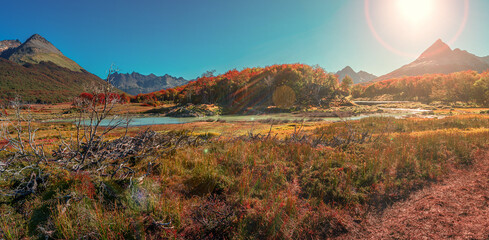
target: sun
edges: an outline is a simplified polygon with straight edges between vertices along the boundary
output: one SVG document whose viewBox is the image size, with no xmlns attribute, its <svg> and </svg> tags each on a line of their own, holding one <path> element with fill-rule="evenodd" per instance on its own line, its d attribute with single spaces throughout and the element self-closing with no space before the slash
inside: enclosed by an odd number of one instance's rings
<svg viewBox="0 0 489 240">
<path fill-rule="evenodd" d="M 465 28 L 469 14 L 470 4 L 470 0 L 364 0 L 364 6 L 366 21 L 367 25 L 375 39 L 388 50 L 401 56 L 412 58 L 418 57 L 420 46 L 424 46 L 432 43 L 435 39 L 443 38 L 450 45 L 454 43 L 463 32 Z"/>
<path fill-rule="evenodd" d="M 403 18 L 408 22 L 416 26 L 420 25 L 425 21 L 429 20 L 430 16 L 435 15 L 435 0 L 396 0 L 398 9 Z"/>
</svg>

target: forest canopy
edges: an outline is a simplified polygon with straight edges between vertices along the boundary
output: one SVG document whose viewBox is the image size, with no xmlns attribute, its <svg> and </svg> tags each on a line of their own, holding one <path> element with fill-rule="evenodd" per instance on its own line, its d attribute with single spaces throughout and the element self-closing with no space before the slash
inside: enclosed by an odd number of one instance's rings
<svg viewBox="0 0 489 240">
<path fill-rule="evenodd" d="M 204 74 L 196 80 L 183 86 L 135 96 L 132 101 L 150 103 L 156 105 L 163 101 L 171 101 L 181 104 L 189 103 L 196 104 L 218 104 L 232 113 L 241 112 L 249 108 L 273 106 L 311 106 L 327 106 L 333 101 L 344 98 L 350 91 L 348 84 L 340 86 L 337 76 L 326 72 L 324 69 L 303 64 L 284 64 L 269 66 L 262 68 L 247 68 L 240 71 L 235 69 L 214 77 L 212 71 Z M 281 103 L 274 102 L 274 95 L 276 99 L 281 99 Z"/>
<path fill-rule="evenodd" d="M 352 91 L 352 95 L 357 98 L 360 97 L 373 99 L 381 97 L 387 97 L 391 100 L 401 100 L 410 101 L 433 102 L 438 101 L 446 103 L 462 102 L 467 103 L 473 103 L 482 106 L 489 106 L 489 72 L 479 73 L 475 71 L 464 71 L 448 74 L 431 74 L 420 76 L 414 76 L 404 77 L 376 82 L 369 85 L 354 85 Z"/>
</svg>

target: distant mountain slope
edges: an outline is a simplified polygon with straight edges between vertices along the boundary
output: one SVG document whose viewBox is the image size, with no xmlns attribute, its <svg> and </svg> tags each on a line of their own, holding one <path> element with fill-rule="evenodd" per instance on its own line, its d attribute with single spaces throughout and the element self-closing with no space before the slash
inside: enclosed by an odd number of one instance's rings
<svg viewBox="0 0 489 240">
<path fill-rule="evenodd" d="M 487 57 L 482 57 L 482 60 L 486 61 L 485 62 L 489 64 L 489 56 L 485 56 Z"/>
<path fill-rule="evenodd" d="M 462 71 L 471 70 L 482 72 L 489 69 L 489 57 L 482 58 L 463 50 L 457 49 L 453 50 L 445 43 L 439 39 L 436 42 L 420 55 L 420 57 L 413 62 L 402 67 L 392 72 L 375 79 L 374 81 L 378 81 L 406 76 L 417 76 L 427 74 L 434 74 L 438 73 L 445 74 Z"/>
<path fill-rule="evenodd" d="M 114 86 L 132 95 L 136 95 L 142 93 L 148 93 L 158 91 L 162 89 L 173 88 L 179 86 L 184 85 L 188 83 L 188 81 L 182 78 L 178 78 L 171 76 L 167 74 L 163 76 L 157 76 L 153 74 L 145 75 L 134 72 L 130 74 L 125 74 L 115 73 L 110 76 L 111 82 Z"/>
<path fill-rule="evenodd" d="M 52 62 L 57 65 L 74 71 L 81 72 L 83 69 L 76 63 L 72 60 L 63 55 L 56 47 L 44 38 L 37 34 L 35 34 L 32 36 L 23 43 L 17 47 L 8 49 L 0 54 L 0 57 L 4 58 L 22 65 L 28 63 L 37 64 L 44 61 L 48 62 Z"/>
<path fill-rule="evenodd" d="M 42 62 L 39 64 L 26 64 L 23 66 L 8 60 L 0 58 L 0 99 L 12 98 L 19 94 L 23 100 L 31 102 L 50 103 L 70 101 L 76 96 L 85 91 L 92 85 L 96 83 L 102 83 L 103 80 L 96 76 L 83 70 L 79 72 L 75 72 L 57 65 L 51 62 Z"/>
<path fill-rule="evenodd" d="M 4 41 L 0 41 L 0 55 L 3 51 L 7 50 L 11 48 L 15 48 L 21 45 L 21 42 L 18 40 L 2 40 Z"/>
<path fill-rule="evenodd" d="M 19 40 L 8 40 L 0 42 L 0 48 L 5 50 L 0 51 L 0 99 L 11 98 L 20 95 L 24 101 L 52 103 L 70 101 L 76 96 L 85 91 L 95 84 L 101 84 L 105 83 L 102 79 L 86 71 L 73 61 L 64 56 L 54 45 L 39 35 L 35 34 L 21 44 Z"/>
<path fill-rule="evenodd" d="M 378 77 L 374 75 L 366 72 L 364 71 L 355 72 L 350 66 L 348 66 L 336 73 L 339 77 L 340 82 L 346 75 L 350 76 L 355 84 L 358 83 L 362 83 L 370 81 Z"/>
</svg>

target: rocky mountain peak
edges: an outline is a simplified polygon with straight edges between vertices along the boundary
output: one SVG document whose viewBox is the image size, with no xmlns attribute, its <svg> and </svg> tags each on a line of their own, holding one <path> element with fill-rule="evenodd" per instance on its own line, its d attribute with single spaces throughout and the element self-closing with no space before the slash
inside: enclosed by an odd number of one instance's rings
<svg viewBox="0 0 489 240">
<path fill-rule="evenodd" d="M 340 81 L 346 76 L 348 75 L 352 79 L 354 83 L 361 83 L 370 81 L 376 78 L 377 76 L 374 75 L 366 72 L 365 71 L 361 71 L 357 72 L 350 67 L 351 66 L 346 66 L 346 67 L 336 73 L 336 75 L 338 75 Z"/>
<path fill-rule="evenodd" d="M 34 34 L 23 43 L 19 48 L 20 51 L 30 52 L 47 53 L 53 53 L 61 55 L 63 54 L 51 43 L 39 34 Z"/>
<path fill-rule="evenodd" d="M 47 43 L 47 40 L 45 38 L 38 34 L 34 34 L 26 40 L 26 42 L 36 40 L 46 41 Z"/>
<path fill-rule="evenodd" d="M 0 41 L 0 53 L 1 53 L 6 50 L 10 49 L 15 48 L 21 45 L 21 42 L 18 40 L 2 40 L 4 41 Z"/>
<path fill-rule="evenodd" d="M 451 48 L 445 43 L 440 39 L 438 39 L 438 40 L 422 53 L 418 59 L 419 60 L 430 58 L 441 55 L 443 54 L 452 52 Z"/>
</svg>

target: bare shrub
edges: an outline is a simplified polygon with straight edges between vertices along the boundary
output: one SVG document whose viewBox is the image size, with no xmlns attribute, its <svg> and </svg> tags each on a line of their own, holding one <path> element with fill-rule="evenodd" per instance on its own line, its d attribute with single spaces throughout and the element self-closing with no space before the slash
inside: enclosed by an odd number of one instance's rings
<svg viewBox="0 0 489 240">
<path fill-rule="evenodd" d="M 41 169 L 40 164 L 47 161 L 43 145 L 36 142 L 36 134 L 37 130 L 34 126 L 34 120 L 30 112 L 28 105 L 23 104 L 18 96 L 15 100 L 11 101 L 5 106 L 13 110 L 13 115 L 8 115 L 4 107 L 1 116 L 3 121 L 0 126 L 0 134 L 1 144 L 0 153 L 3 157 L 0 161 L 0 180 L 10 183 L 10 188 L 0 192 L 3 196 L 10 197 L 16 200 L 24 198 L 31 194 L 36 192 L 40 185 L 45 183 L 47 176 Z"/>
<path fill-rule="evenodd" d="M 352 127 L 348 122 L 344 121 L 344 131 L 338 132 L 330 136 L 323 133 L 319 135 L 305 132 L 303 122 L 299 125 L 294 125 L 294 131 L 282 139 L 278 138 L 278 134 L 272 133 L 273 123 L 270 126 L 270 128 L 267 134 L 263 134 L 259 133 L 255 134 L 252 129 L 245 135 L 235 138 L 235 140 L 254 141 L 276 141 L 284 144 L 297 143 L 311 145 L 312 147 L 323 146 L 343 148 L 346 148 L 351 145 L 360 144 L 377 141 L 385 134 L 383 133 L 374 136 L 372 132 L 365 130 L 358 130 Z"/>
</svg>

